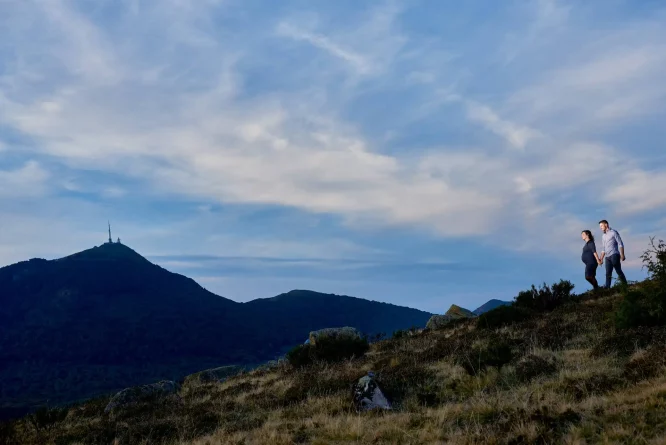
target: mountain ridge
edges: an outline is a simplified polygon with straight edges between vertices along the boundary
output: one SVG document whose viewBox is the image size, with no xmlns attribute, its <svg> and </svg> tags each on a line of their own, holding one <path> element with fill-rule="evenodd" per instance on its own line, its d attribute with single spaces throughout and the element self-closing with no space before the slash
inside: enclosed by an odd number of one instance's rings
<svg viewBox="0 0 666 445">
<path fill-rule="evenodd" d="M 54 260 L 32 259 L 0 268 L 0 361 L 6 364 L 0 371 L 0 410 L 13 410 L 27 406 L 37 406 L 47 400 L 53 403 L 64 403 L 100 393 L 166 378 L 173 379 L 204 369 L 228 364 L 255 365 L 277 357 L 305 339 L 311 330 L 340 326 L 354 326 L 366 334 L 387 333 L 415 326 L 424 326 L 431 314 L 425 311 L 352 297 L 304 290 L 295 290 L 274 297 L 239 303 L 208 291 L 191 278 L 171 272 L 149 261 L 127 246 L 115 243 L 108 243 Z"/>
</svg>

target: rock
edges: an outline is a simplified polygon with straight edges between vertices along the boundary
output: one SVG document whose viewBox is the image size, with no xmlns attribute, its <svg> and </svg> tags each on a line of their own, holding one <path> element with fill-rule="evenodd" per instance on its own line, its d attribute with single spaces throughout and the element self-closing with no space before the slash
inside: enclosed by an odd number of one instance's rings
<svg viewBox="0 0 666 445">
<path fill-rule="evenodd" d="M 447 325 L 456 318 L 447 315 L 434 315 L 427 321 L 426 328 L 430 330 L 435 330 L 440 329 Z"/>
<path fill-rule="evenodd" d="M 197 373 L 189 375 L 185 377 L 184 384 L 217 382 L 221 382 L 232 376 L 239 374 L 245 370 L 242 366 L 230 365 L 201 371 Z"/>
<path fill-rule="evenodd" d="M 457 319 L 462 318 L 472 318 L 477 316 L 473 313 L 473 312 L 463 308 L 456 305 L 451 305 L 450 309 L 445 314 Z"/>
<path fill-rule="evenodd" d="M 362 337 L 360 332 L 356 328 L 350 327 L 342 327 L 338 328 L 328 328 L 310 332 L 309 337 L 309 344 L 316 345 L 317 338 L 328 337 L 338 339 L 344 338 L 353 339 L 361 339 Z"/>
<path fill-rule="evenodd" d="M 128 388 L 121 391 L 114 396 L 109 402 L 104 411 L 105 413 L 112 414 L 120 410 L 140 403 L 153 402 L 159 401 L 174 395 L 177 397 L 178 385 L 174 382 L 165 380 L 157 383 Z"/>
<path fill-rule="evenodd" d="M 426 324 L 426 328 L 430 330 L 435 330 L 440 329 L 451 323 L 453 321 L 463 319 L 476 317 L 476 315 L 472 312 L 456 305 L 451 305 L 448 311 L 443 315 L 433 315 Z"/>
<path fill-rule="evenodd" d="M 390 403 L 382 392 L 377 383 L 372 372 L 369 372 L 367 376 L 361 377 L 354 386 L 353 399 L 354 405 L 357 411 L 366 411 L 374 409 L 383 409 L 390 410 L 392 409 Z"/>
</svg>

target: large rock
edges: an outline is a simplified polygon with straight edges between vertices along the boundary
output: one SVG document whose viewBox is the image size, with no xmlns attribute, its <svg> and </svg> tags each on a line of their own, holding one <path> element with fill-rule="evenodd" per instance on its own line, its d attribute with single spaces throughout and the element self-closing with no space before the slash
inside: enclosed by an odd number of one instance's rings
<svg viewBox="0 0 666 445">
<path fill-rule="evenodd" d="M 452 317 L 457 319 L 462 318 L 472 318 L 477 316 L 471 311 L 456 305 L 452 305 L 446 313 L 446 315 L 448 315 Z"/>
<path fill-rule="evenodd" d="M 426 328 L 430 330 L 435 330 L 440 329 L 448 325 L 453 321 L 463 319 L 476 317 L 476 315 L 472 312 L 456 305 L 451 305 L 448 311 L 443 315 L 433 315 L 426 324 Z"/>
<path fill-rule="evenodd" d="M 309 344 L 315 346 L 318 338 L 324 338 L 322 337 L 337 339 L 347 338 L 348 339 L 361 339 L 362 337 L 361 333 L 356 328 L 350 327 L 341 327 L 339 328 L 328 328 L 310 332 L 309 337 Z"/>
<path fill-rule="evenodd" d="M 369 372 L 367 376 L 361 377 L 354 386 L 353 397 L 353 402 L 357 411 L 366 411 L 374 409 L 380 409 L 391 410 L 391 404 L 382 392 L 377 383 L 372 372 Z"/>
<path fill-rule="evenodd" d="M 178 385 L 174 382 L 165 380 L 157 383 L 128 388 L 121 391 L 112 398 L 107 405 L 104 412 L 110 414 L 114 414 L 123 409 L 142 403 L 153 403 L 171 397 L 177 398 Z"/>
<path fill-rule="evenodd" d="M 239 374 L 245 370 L 242 366 L 230 365 L 201 371 L 187 376 L 184 380 L 184 385 L 187 385 L 195 383 L 200 383 L 221 382 L 232 376 Z"/>
<path fill-rule="evenodd" d="M 452 321 L 456 319 L 448 315 L 434 315 L 427 321 L 426 328 L 430 330 L 435 330 L 440 329 L 448 325 Z"/>
</svg>

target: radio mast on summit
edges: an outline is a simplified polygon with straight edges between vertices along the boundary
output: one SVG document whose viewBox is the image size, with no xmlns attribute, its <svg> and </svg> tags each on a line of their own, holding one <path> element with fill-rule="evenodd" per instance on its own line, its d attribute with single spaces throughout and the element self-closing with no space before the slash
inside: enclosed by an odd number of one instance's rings
<svg viewBox="0 0 666 445">
<path fill-rule="evenodd" d="M 113 243 L 111 235 L 111 231 L 110 222 L 108 222 L 108 227 L 109 237 L 108 241 L 109 243 Z"/>
</svg>

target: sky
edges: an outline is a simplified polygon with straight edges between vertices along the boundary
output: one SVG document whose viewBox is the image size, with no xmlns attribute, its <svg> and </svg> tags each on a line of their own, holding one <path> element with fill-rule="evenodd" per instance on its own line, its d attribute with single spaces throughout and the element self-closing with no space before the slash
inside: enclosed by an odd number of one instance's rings
<svg viewBox="0 0 666 445">
<path fill-rule="evenodd" d="M 584 280 L 581 231 L 588 228 L 600 239 L 599 219 L 607 219 L 626 243 L 625 271 L 630 280 L 645 277 L 639 257 L 653 236 L 666 239 L 666 4 L 656 0 L 524 0 L 455 2 L 446 0 L 381 1 L 257 0 L 0 0 L 0 266 L 35 257 L 54 259 L 104 243 L 110 220 L 114 237 L 162 267 L 191 277 L 212 292 L 239 301 L 270 297 L 296 288 L 349 295 L 442 313 L 453 303 L 473 309 L 491 298 L 509 300 L 529 286 L 569 279 L 580 292 L 590 287 Z"/>
</svg>

